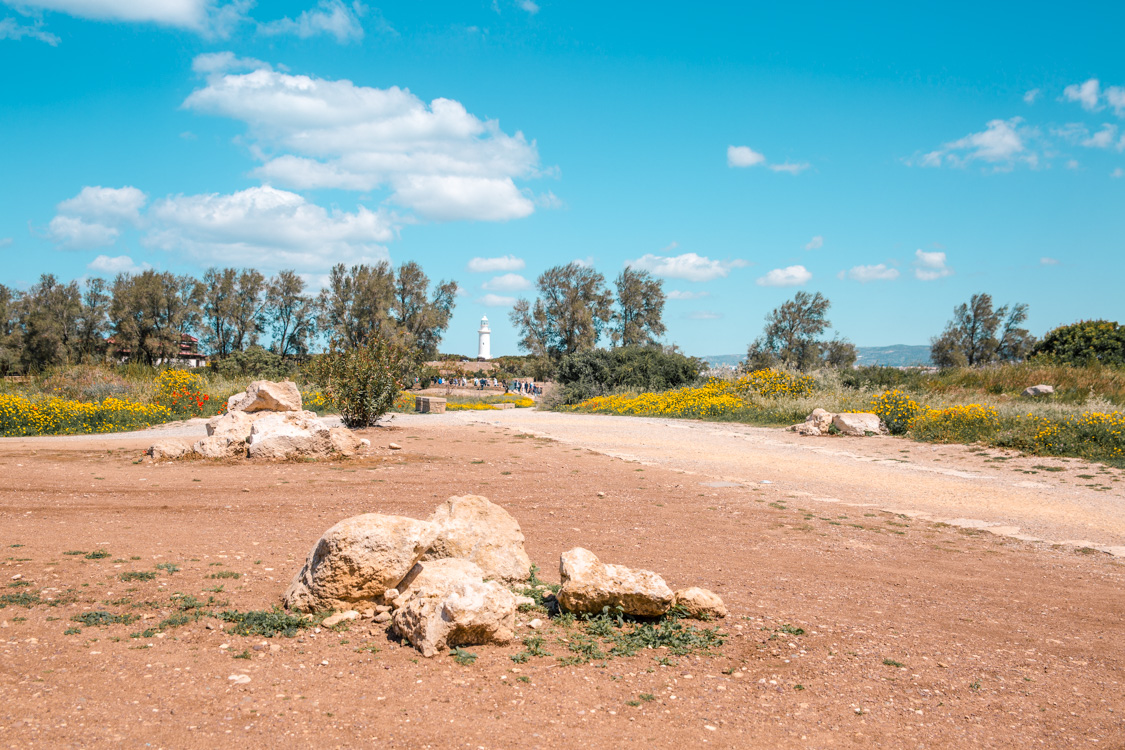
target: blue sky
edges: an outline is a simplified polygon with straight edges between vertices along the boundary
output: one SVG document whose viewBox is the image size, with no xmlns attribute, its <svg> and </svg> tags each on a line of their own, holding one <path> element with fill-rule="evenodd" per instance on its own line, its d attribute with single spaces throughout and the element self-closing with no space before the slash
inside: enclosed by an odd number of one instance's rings
<svg viewBox="0 0 1125 750">
<path fill-rule="evenodd" d="M 493 353 L 516 353 L 506 311 L 545 267 L 574 260 L 591 263 L 610 279 L 629 263 L 665 278 L 667 340 L 696 355 L 740 352 L 760 331 L 765 313 L 802 289 L 826 294 L 836 330 L 859 345 L 926 343 L 973 292 L 989 292 L 999 302 L 1028 302 L 1033 333 L 1082 318 L 1121 318 L 1125 247 L 1125 7 L 1120 4 L 952 3 L 937 5 L 806 3 L 797 8 L 756 8 L 748 4 L 601 3 L 501 0 L 366 5 L 335 0 L 260 3 L 201 0 L 0 0 L 0 256 L 0 283 L 24 289 L 46 271 L 68 279 L 148 267 L 199 274 L 212 264 L 296 269 L 317 286 L 333 263 L 418 260 L 432 278 L 455 278 L 464 288 L 442 350 L 473 354 L 480 316 L 493 321 Z"/>
</svg>

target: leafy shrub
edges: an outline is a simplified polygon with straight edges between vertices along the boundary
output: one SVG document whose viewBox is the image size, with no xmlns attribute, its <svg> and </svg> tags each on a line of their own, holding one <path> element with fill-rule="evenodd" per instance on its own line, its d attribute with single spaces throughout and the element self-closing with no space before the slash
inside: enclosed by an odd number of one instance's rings
<svg viewBox="0 0 1125 750">
<path fill-rule="evenodd" d="M 932 442 L 951 443 L 971 443 L 986 440 L 996 434 L 1000 426 L 999 414 L 995 408 L 978 404 L 968 404 L 940 409 L 928 409 L 918 414 L 911 424 L 911 435 L 917 439 Z"/>
<path fill-rule="evenodd" d="M 907 432 L 912 422 L 921 410 L 918 404 L 911 398 L 899 390 L 892 390 L 871 398 L 871 409 L 885 424 L 891 434 L 900 435 Z"/>
<path fill-rule="evenodd" d="M 247 612 L 225 611 L 217 615 L 220 619 L 235 624 L 229 632 L 236 635 L 271 637 L 278 635 L 293 637 L 302 629 L 313 627 L 314 621 L 310 617 L 285 613 L 278 609 L 267 611 L 251 611 Z"/>
<path fill-rule="evenodd" d="M 186 370 L 168 369 L 163 371 L 156 377 L 157 393 L 156 401 L 174 414 L 180 416 L 195 417 L 202 416 L 210 398 L 204 391 L 205 384 L 201 376 Z"/>
<path fill-rule="evenodd" d="M 556 380 L 561 390 L 563 403 L 572 404 L 624 388 L 651 391 L 658 391 L 684 387 L 696 381 L 703 365 L 700 360 L 673 352 L 668 352 L 656 347 L 624 347 L 611 350 L 593 349 L 565 356 L 559 363 Z"/>
<path fill-rule="evenodd" d="M 139 615 L 131 614 L 116 615 L 106 611 L 98 610 L 82 613 L 71 617 L 72 621 L 78 622 L 88 626 L 105 626 L 115 624 L 129 624 L 139 619 Z"/>
<path fill-rule="evenodd" d="M 1080 322 L 1055 328 L 1047 333 L 1041 341 L 1036 344 L 1031 353 L 1033 357 L 1048 357 L 1065 364 L 1083 365 L 1095 360 L 1104 365 L 1125 366 L 1125 327 L 1116 322 L 1101 320 Z"/>
<path fill-rule="evenodd" d="M 266 379 L 278 381 L 292 378 L 297 372 L 298 368 L 296 363 L 266 349 L 259 345 L 252 345 L 245 351 L 235 351 L 220 360 L 210 363 L 208 369 L 226 378 L 247 380 Z"/>
<path fill-rule="evenodd" d="M 339 410 L 345 424 L 349 427 L 364 427 L 372 425 L 391 408 L 395 400 L 411 381 L 418 365 L 413 352 L 398 344 L 378 337 L 373 337 L 367 345 L 350 349 L 341 348 L 335 341 L 331 344 L 327 353 L 317 356 L 306 365 L 306 374 L 309 379 L 319 385 L 325 399 Z"/>
</svg>

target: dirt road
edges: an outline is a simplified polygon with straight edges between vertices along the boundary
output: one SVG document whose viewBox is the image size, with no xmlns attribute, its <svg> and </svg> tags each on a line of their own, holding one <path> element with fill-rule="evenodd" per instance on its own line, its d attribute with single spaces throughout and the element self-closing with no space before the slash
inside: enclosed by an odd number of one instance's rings
<svg viewBox="0 0 1125 750">
<path fill-rule="evenodd" d="M 893 505 L 910 498 L 952 503 L 957 493 L 988 492 L 992 503 L 1012 502 L 1012 518 L 1029 527 L 1028 497 L 1059 498 L 1094 518 L 1114 518 L 1092 504 L 1120 499 L 1114 477 L 1092 472 L 1111 492 L 1083 488 L 1067 501 L 1077 469 L 1020 476 L 1049 485 L 1025 494 L 1009 485 L 1013 462 L 964 457 L 889 440 L 785 447 L 789 437 L 753 429 L 499 413 L 397 418 L 393 427 L 365 430 L 376 449 L 364 459 L 325 463 L 151 462 L 140 455 L 150 436 L 0 442 L 0 747 L 184 748 L 188 747 L 607 748 L 1125 748 L 1125 563 L 1087 548 L 1032 543 L 813 497 Z M 471 647 L 476 663 L 460 665 L 446 655 L 425 659 L 371 621 L 271 638 L 236 635 L 221 614 L 273 608 L 321 532 L 342 518 L 371 511 L 425 518 L 446 496 L 483 493 L 516 516 L 545 579 L 556 580 L 559 554 L 577 545 L 610 562 L 659 571 L 673 587 L 702 586 L 720 593 L 732 613 L 718 624 L 725 643 L 711 651 L 684 656 L 650 650 L 571 665 L 582 627 L 554 621 L 541 632 L 548 655 L 513 661 L 525 645 Z M 1101 521 L 1071 523 L 1090 539 Z M 614 458 L 592 449 L 629 454 L 647 463 Z M 520 639 L 532 634 L 521 614 Z"/>
</svg>

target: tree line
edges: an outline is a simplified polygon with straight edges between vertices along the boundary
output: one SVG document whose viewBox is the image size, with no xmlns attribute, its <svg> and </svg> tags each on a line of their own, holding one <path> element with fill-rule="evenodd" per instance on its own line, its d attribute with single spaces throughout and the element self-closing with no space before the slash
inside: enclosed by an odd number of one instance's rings
<svg viewBox="0 0 1125 750">
<path fill-rule="evenodd" d="M 255 269 L 211 268 L 201 278 L 152 270 L 119 274 L 110 283 L 100 277 L 66 283 L 49 273 L 23 293 L 0 284 L 0 372 L 35 372 L 52 366 L 124 359 L 150 364 L 177 358 L 184 333 L 198 338 L 206 351 L 219 360 L 263 343 L 274 353 L 287 358 L 304 356 L 324 338 L 356 348 L 376 336 L 415 348 L 424 356 L 433 356 L 453 313 L 457 289 L 455 281 L 432 283 L 417 263 L 408 260 L 396 269 L 385 261 L 373 265 L 333 266 L 326 287 L 317 294 L 311 294 L 304 279 L 293 270 L 284 270 L 269 278 Z"/>
</svg>

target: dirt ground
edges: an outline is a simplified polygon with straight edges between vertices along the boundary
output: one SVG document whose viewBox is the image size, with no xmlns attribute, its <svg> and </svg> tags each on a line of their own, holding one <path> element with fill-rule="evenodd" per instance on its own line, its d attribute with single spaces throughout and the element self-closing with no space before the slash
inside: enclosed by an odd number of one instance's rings
<svg viewBox="0 0 1125 750">
<path fill-rule="evenodd" d="M 1125 564 L 1090 548 L 1029 542 L 817 498 L 816 487 L 759 484 L 632 461 L 492 424 L 413 419 L 364 432 L 379 449 L 370 457 L 333 463 L 152 463 L 140 455 L 151 439 L 0 440 L 0 633 L 0 747 L 331 747 L 536 748 L 559 747 L 1104 747 L 1125 748 Z M 559 665 L 570 630 L 553 623 L 546 632 L 547 655 L 519 665 L 511 659 L 523 645 L 471 647 L 476 663 L 464 666 L 445 655 L 426 660 L 370 622 L 285 639 L 235 636 L 214 616 L 135 638 L 171 614 L 183 594 L 214 601 L 207 611 L 267 609 L 274 606 L 320 533 L 343 517 L 371 511 L 426 517 L 446 496 L 482 493 L 507 509 L 521 522 L 531 557 L 554 582 L 561 551 L 583 545 L 608 561 L 659 571 L 674 588 L 698 585 L 718 591 L 732 612 L 719 625 L 727 641 L 713 653 L 679 657 L 653 651 L 576 666 Z M 97 610 L 146 618 L 128 625 L 86 626 L 72 617 Z M 128 572 L 157 574 L 152 580 L 122 581 Z M 847 492 L 863 494 L 862 478 L 850 477 Z"/>
</svg>

